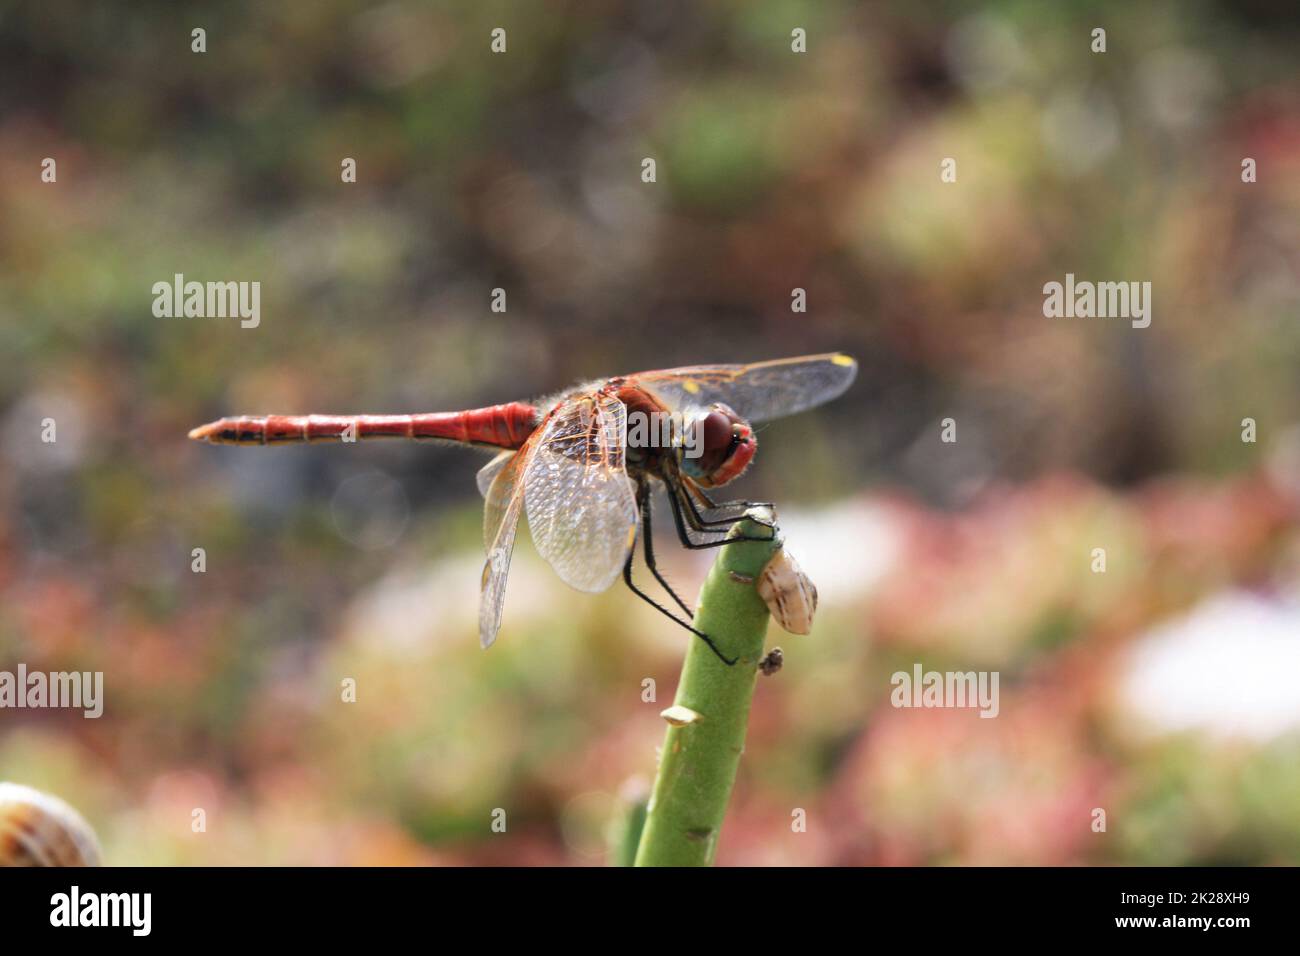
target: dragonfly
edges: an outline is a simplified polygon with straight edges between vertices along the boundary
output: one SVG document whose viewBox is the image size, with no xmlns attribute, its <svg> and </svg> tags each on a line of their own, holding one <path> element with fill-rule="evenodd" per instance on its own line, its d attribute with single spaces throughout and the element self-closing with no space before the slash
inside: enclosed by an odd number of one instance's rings
<svg viewBox="0 0 1300 956">
<path fill-rule="evenodd" d="M 633 593 L 704 641 L 726 665 L 736 663 L 690 621 L 694 614 L 659 571 L 653 548 L 651 502 L 657 488 L 664 488 L 678 538 L 690 550 L 718 547 L 731 541 L 764 539 L 728 533 L 746 515 L 774 530 L 772 503 L 714 499 L 710 493 L 741 476 L 758 450 L 754 424 L 806 411 L 838 397 L 854 382 L 857 361 L 839 352 L 751 363 L 701 365 L 623 375 L 588 382 L 537 402 L 518 401 L 461 411 L 390 415 L 275 415 L 226 417 L 191 430 L 189 438 L 210 443 L 266 446 L 305 442 L 345 442 L 381 438 L 440 441 L 499 450 L 497 455 L 477 473 L 477 486 L 485 501 L 484 538 L 486 557 L 480 581 L 479 632 L 483 648 L 493 645 L 501 627 L 507 579 L 520 518 L 525 515 L 537 550 L 565 583 L 582 592 L 606 591 L 620 575 Z M 633 564 L 639 541 L 649 572 L 686 616 L 685 620 L 656 600 L 633 581 Z"/>
</svg>

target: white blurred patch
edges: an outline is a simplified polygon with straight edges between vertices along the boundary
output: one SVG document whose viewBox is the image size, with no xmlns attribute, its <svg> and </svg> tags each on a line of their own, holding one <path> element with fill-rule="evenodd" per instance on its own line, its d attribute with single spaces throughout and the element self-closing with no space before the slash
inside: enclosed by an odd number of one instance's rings
<svg viewBox="0 0 1300 956">
<path fill-rule="evenodd" d="M 457 638 L 470 642 L 477 642 L 477 586 L 482 560 L 468 554 L 429 565 L 395 569 L 359 595 L 348 608 L 348 619 L 343 629 L 350 639 L 398 651 L 416 649 L 429 643 L 431 634 L 444 636 L 448 642 Z"/>
<path fill-rule="evenodd" d="M 367 550 L 379 550 L 390 547 L 399 540 L 406 528 L 410 515 L 409 500 L 400 483 L 379 470 L 369 470 L 344 480 L 337 488 L 332 498 L 330 509 L 335 528 L 342 537 L 358 547 Z"/>
<path fill-rule="evenodd" d="M 1014 80 L 1023 68 L 1025 60 L 1024 48 L 1014 27 L 1010 22 L 996 15 L 982 13 L 962 19 L 951 31 L 945 43 L 945 56 L 951 70 L 963 86 L 976 92 L 985 92 L 1005 86 Z"/>
<path fill-rule="evenodd" d="M 2 430 L 6 458 L 17 470 L 34 474 L 47 474 L 70 470 L 79 466 L 85 457 L 90 426 L 85 407 L 73 394 L 55 390 L 43 390 L 29 393 L 13 406 L 4 420 Z M 55 442 L 45 442 L 42 438 L 46 419 L 53 419 Z"/>
<path fill-rule="evenodd" d="M 1300 697 L 1294 677 L 1300 670 L 1300 601 L 1267 599 L 1247 592 L 1235 591 L 1213 596 L 1185 616 L 1152 629 L 1135 645 L 1120 681 L 1123 706 L 1158 732 L 1197 730 L 1214 737 L 1265 740 L 1300 725 Z"/>
<path fill-rule="evenodd" d="M 1044 144 L 1054 158 L 1066 171 L 1077 175 L 1090 171 L 1113 153 L 1120 142 L 1120 125 L 1117 109 L 1108 95 L 1096 90 L 1069 89 L 1054 95 L 1044 111 L 1042 121 L 1042 136 Z"/>
<path fill-rule="evenodd" d="M 426 565 L 397 567 L 351 601 L 344 630 L 350 641 L 402 651 L 459 641 L 477 646 L 477 612 L 483 556 L 476 551 L 462 551 Z M 856 501 L 815 510 L 780 511 L 779 520 L 787 549 L 818 588 L 821 607 L 843 605 L 866 593 L 892 568 L 899 550 L 899 532 L 887 506 Z M 521 526 L 507 586 L 504 620 L 498 641 L 523 640 L 536 621 L 589 612 L 598 600 L 611 600 L 646 624 L 630 630 L 680 648 L 681 634 L 617 582 L 608 597 L 596 598 L 573 591 L 537 555 L 527 538 L 526 526 Z M 672 547 L 665 534 L 655 550 L 662 563 L 682 563 L 680 571 L 669 576 L 682 595 L 693 599 L 717 551 L 688 552 Z M 649 574 L 638 564 L 642 584 Z"/>
<path fill-rule="evenodd" d="M 862 501 L 854 501 L 816 510 L 779 510 L 778 522 L 785 539 L 785 547 L 795 557 L 803 571 L 817 588 L 823 606 L 841 605 L 866 593 L 881 580 L 895 562 L 899 549 L 899 532 L 887 509 L 883 506 Z"/>
<path fill-rule="evenodd" d="M 584 202 L 592 217 L 604 228 L 618 231 L 619 244 L 634 243 L 631 253 L 621 253 L 641 262 L 647 258 L 656 238 L 657 202 L 654 191 L 638 187 L 640 183 L 625 176 L 626 150 L 621 142 L 612 146 L 603 141 L 598 142 L 593 138 L 585 150 L 585 160 L 580 181 Z M 621 250 L 609 249 L 609 254 L 613 254 Z"/>
<path fill-rule="evenodd" d="M 464 642 L 467 646 L 478 647 L 478 604 L 483 555 L 474 551 L 465 551 L 427 564 L 398 567 L 361 593 L 349 606 L 347 622 L 343 629 L 349 640 L 397 651 L 411 651 L 419 648 Z M 574 593 L 522 541 L 516 548 L 507 585 L 504 621 L 497 642 L 521 640 L 530 621 L 558 614 Z"/>
<path fill-rule="evenodd" d="M 1183 48 L 1157 51 L 1143 58 L 1138 69 L 1138 84 L 1145 109 L 1152 120 L 1161 125 L 1173 129 L 1192 128 L 1202 124 L 1222 93 L 1222 81 L 1214 61 L 1208 57 Z"/>
</svg>

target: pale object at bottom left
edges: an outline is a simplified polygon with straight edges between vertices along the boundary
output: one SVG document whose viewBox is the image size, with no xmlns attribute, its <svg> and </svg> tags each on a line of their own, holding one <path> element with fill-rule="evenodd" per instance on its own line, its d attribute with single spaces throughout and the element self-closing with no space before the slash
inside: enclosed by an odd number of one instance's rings
<svg viewBox="0 0 1300 956">
<path fill-rule="evenodd" d="M 0 866 L 36 866 L 53 867 L 98 866 L 101 862 L 101 851 L 94 831 L 81 815 L 63 800 L 30 787 L 14 783 L 0 782 Z"/>
</svg>

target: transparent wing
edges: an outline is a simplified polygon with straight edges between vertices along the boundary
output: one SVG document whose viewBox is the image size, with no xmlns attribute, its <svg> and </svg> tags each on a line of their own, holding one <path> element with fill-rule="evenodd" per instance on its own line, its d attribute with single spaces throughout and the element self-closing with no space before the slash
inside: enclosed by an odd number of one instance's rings
<svg viewBox="0 0 1300 956">
<path fill-rule="evenodd" d="M 486 648 L 494 643 L 500 627 L 507 579 L 518 525 L 523 508 L 523 467 L 531 453 L 532 439 L 517 452 L 499 455 L 479 472 L 480 488 L 489 469 L 494 469 L 486 491 L 484 531 L 487 558 L 482 572 L 479 617 L 481 645 Z"/>
<path fill-rule="evenodd" d="M 843 393 L 853 381 L 858 370 L 854 358 L 838 353 L 782 359 L 745 365 L 705 365 L 642 373 L 629 377 L 637 385 L 653 393 L 669 408 L 706 407 L 716 401 L 726 404 L 751 422 L 768 420 L 798 413 L 829 401 Z"/>
<path fill-rule="evenodd" d="M 517 454 L 515 449 L 501 452 L 479 470 L 476 476 L 476 483 L 481 495 L 486 499 L 493 481 L 497 475 Z"/>
<path fill-rule="evenodd" d="M 638 514 L 633 483 L 625 471 L 626 407 L 614 397 L 592 395 L 571 398 L 555 408 L 542 428 L 524 474 L 525 499 L 529 525 L 537 549 L 567 584 L 585 592 L 604 591 L 617 578 L 635 541 Z"/>
</svg>

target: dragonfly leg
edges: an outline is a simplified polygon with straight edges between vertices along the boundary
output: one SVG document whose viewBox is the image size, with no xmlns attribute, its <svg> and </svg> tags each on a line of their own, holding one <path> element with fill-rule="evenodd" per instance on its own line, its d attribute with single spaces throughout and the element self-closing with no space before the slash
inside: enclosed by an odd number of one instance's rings
<svg viewBox="0 0 1300 956">
<path fill-rule="evenodd" d="M 694 549 L 699 544 L 690 535 L 687 528 L 689 522 L 690 529 L 699 533 L 722 533 L 721 529 L 712 532 L 695 521 L 693 512 L 689 520 L 684 516 L 684 512 L 680 497 L 683 493 L 678 485 L 669 483 L 668 492 L 668 498 L 678 536 L 682 544 L 689 549 Z"/>
<path fill-rule="evenodd" d="M 691 538 L 687 528 L 687 520 L 683 515 L 682 506 L 670 488 L 669 501 L 672 509 L 679 538 L 683 546 L 691 550 L 700 550 L 718 547 L 731 542 L 744 541 L 769 541 L 771 537 L 762 537 L 750 535 L 739 535 L 727 537 L 721 537 L 716 540 L 701 542 Z M 724 529 L 715 529 L 693 526 L 692 530 L 703 533 L 716 534 L 724 534 Z"/>
<path fill-rule="evenodd" d="M 649 486 L 643 483 L 638 486 L 637 494 L 641 512 L 643 545 L 646 564 L 652 574 L 661 586 L 688 617 L 694 617 L 694 612 L 676 593 L 658 569 L 652 542 L 651 498 Z"/>
<path fill-rule="evenodd" d="M 691 489 L 679 474 L 664 478 L 673 512 L 680 530 L 683 520 L 696 532 L 709 534 L 724 533 L 741 515 L 725 519 L 708 522 L 703 520 L 692 498 Z M 726 528 L 710 528 L 709 524 L 729 526 Z"/>
<path fill-rule="evenodd" d="M 775 505 L 770 502 L 751 502 L 747 500 L 735 500 L 723 502 L 714 502 L 698 485 L 691 485 L 689 489 L 683 489 L 683 496 L 685 503 L 693 514 L 698 525 L 710 525 L 731 524 L 745 516 L 749 510 L 764 508 L 775 512 Z M 711 512 L 726 511 L 731 513 L 717 518 L 704 518 L 696 507 L 697 497 L 704 506 L 705 510 Z M 763 526 L 775 528 L 775 523 L 749 514 L 750 519 Z"/>
<path fill-rule="evenodd" d="M 716 517 L 705 517 L 697 507 L 691 491 L 683 490 L 681 500 L 689 517 L 690 522 L 696 530 L 707 531 L 715 530 L 712 526 L 729 526 L 746 517 L 758 524 L 775 529 L 775 522 L 749 513 L 751 508 L 772 507 L 769 505 L 751 504 L 747 502 L 729 502 L 709 506 L 707 510 L 730 512 Z"/>
<path fill-rule="evenodd" d="M 728 527 L 745 516 L 759 525 L 775 529 L 775 505 L 769 502 L 751 502 L 747 500 L 736 500 L 724 502 L 714 502 L 702 488 L 682 475 L 676 468 L 661 475 L 669 490 L 670 497 L 675 496 L 684 509 L 684 514 L 694 530 L 701 532 L 711 532 L 724 525 Z M 774 515 L 771 520 L 749 513 L 753 509 L 768 509 Z M 697 504 L 697 499 L 706 511 L 714 513 L 706 517 Z M 726 512 L 720 515 L 716 512 Z"/>
<path fill-rule="evenodd" d="M 775 508 L 774 502 L 756 502 L 740 499 L 722 502 L 714 502 L 703 489 L 696 485 L 693 490 L 707 509 L 711 510 L 715 509 L 732 507 L 755 508 Z"/>
<path fill-rule="evenodd" d="M 623 575 L 626 584 L 633 593 L 679 625 L 683 627 L 704 641 L 713 653 L 727 666 L 734 666 L 739 658 L 729 658 L 724 655 L 710 637 L 687 622 L 679 618 L 669 610 L 639 589 L 632 581 L 632 568 L 635 550 L 629 553 L 624 566 Z"/>
</svg>

